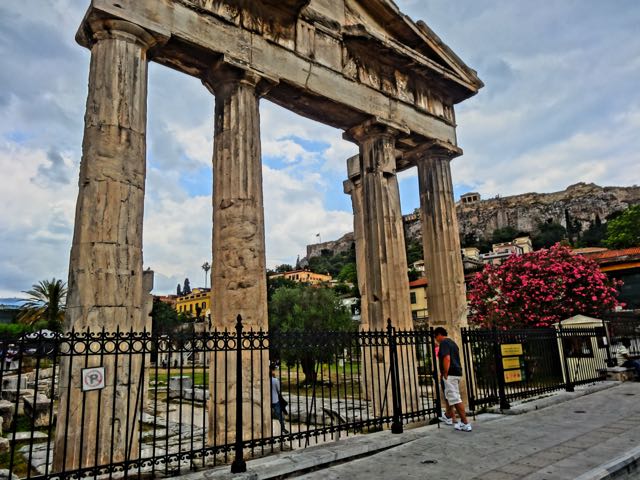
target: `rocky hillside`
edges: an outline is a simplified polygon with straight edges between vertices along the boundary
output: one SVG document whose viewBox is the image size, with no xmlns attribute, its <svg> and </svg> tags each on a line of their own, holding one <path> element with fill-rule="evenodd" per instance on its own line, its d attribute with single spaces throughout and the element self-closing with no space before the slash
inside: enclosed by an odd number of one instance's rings
<svg viewBox="0 0 640 480">
<path fill-rule="evenodd" d="M 632 205 L 640 203 L 640 187 L 603 187 L 593 184 L 577 183 L 562 191 L 545 194 L 533 193 L 483 200 L 474 204 L 464 205 L 458 204 L 457 208 L 461 234 L 474 234 L 481 238 L 489 238 L 494 230 L 509 226 L 524 232 L 535 232 L 539 223 L 558 223 L 568 229 L 577 226 L 578 231 L 585 231 L 598 216 L 603 224 L 612 213 L 625 210 Z"/>
<path fill-rule="evenodd" d="M 494 231 L 501 228 L 511 227 L 518 231 L 535 233 L 540 223 L 557 223 L 567 228 L 571 223 L 570 228 L 585 231 L 598 218 L 604 223 L 611 214 L 624 210 L 632 205 L 640 204 L 640 187 L 601 187 L 595 184 L 577 183 L 562 191 L 544 194 L 530 193 L 505 197 L 498 197 L 463 205 L 458 201 L 457 208 L 461 236 L 472 234 L 479 238 L 490 238 Z M 337 240 L 307 246 L 307 258 L 320 255 L 323 249 L 337 253 L 349 250 L 353 241 L 353 234 L 349 233 Z M 408 241 L 421 241 L 422 232 L 419 215 L 407 215 L 405 219 L 405 234 Z"/>
</svg>

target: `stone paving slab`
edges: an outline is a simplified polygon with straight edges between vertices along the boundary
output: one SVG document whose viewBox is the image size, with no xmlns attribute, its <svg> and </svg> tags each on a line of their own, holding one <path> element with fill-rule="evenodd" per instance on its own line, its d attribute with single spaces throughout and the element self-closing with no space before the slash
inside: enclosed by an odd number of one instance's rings
<svg viewBox="0 0 640 480">
<path fill-rule="evenodd" d="M 580 463 L 583 472 L 595 471 L 613 458 L 618 458 L 614 465 L 627 465 L 629 456 L 624 454 L 627 441 L 639 443 L 629 432 L 640 425 L 640 406 L 634 397 L 640 398 L 640 384 L 623 384 L 609 381 L 604 388 L 580 387 L 570 399 L 561 393 L 555 395 L 559 405 L 553 406 L 549 397 L 527 403 L 527 415 L 508 416 L 489 413 L 480 415 L 474 420 L 474 431 L 470 433 L 454 432 L 452 428 L 432 426 L 410 427 L 402 435 L 393 435 L 388 431 L 352 437 L 300 450 L 290 451 L 248 461 L 248 473 L 232 475 L 228 466 L 182 475 L 183 480 L 251 479 L 260 480 L 290 477 L 316 479 L 347 479 L 405 478 L 410 479 L 439 478 L 446 475 L 454 478 L 507 479 L 574 479 L 578 474 L 575 463 Z M 586 477 L 580 480 L 600 480 L 607 477 Z M 591 455 L 594 448 L 598 455 Z M 312 473 L 303 472 L 318 469 Z"/>
<path fill-rule="evenodd" d="M 350 480 L 384 478 L 443 478 L 497 480 L 573 480 L 582 475 L 591 475 L 580 480 L 603 478 L 592 475 L 604 468 L 608 472 L 617 465 L 624 466 L 634 454 L 640 455 L 640 382 L 627 382 L 611 388 L 569 400 L 563 403 L 540 410 L 534 410 L 522 415 L 505 416 L 489 421 L 484 417 L 479 417 L 474 425 L 474 432 L 456 432 L 452 428 L 430 429 L 418 429 L 411 434 L 422 433 L 417 439 L 377 454 L 322 470 L 301 475 L 295 478 L 310 480 Z"/>
</svg>

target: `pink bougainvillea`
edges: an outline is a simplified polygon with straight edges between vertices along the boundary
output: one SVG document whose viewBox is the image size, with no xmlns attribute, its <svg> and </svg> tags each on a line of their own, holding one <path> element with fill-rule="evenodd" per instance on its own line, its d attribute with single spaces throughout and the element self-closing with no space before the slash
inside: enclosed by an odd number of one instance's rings
<svg viewBox="0 0 640 480">
<path fill-rule="evenodd" d="M 597 317 L 619 305 L 617 298 L 620 281 L 608 279 L 595 262 L 584 257 L 572 254 L 569 248 L 557 244 L 549 249 L 545 249 L 519 256 L 512 255 L 502 265 L 496 266 L 486 265 L 483 271 L 476 274 L 470 285 L 469 299 L 470 303 L 470 322 L 486 327 L 510 328 L 525 327 L 544 327 L 577 314 Z"/>
</svg>

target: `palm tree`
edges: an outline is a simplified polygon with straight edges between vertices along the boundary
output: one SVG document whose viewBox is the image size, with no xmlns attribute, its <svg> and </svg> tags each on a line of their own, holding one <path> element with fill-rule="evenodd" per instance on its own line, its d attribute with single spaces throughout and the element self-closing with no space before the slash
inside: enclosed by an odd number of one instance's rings
<svg viewBox="0 0 640 480">
<path fill-rule="evenodd" d="M 33 325 L 37 322 L 42 320 L 46 321 L 47 329 L 60 332 L 65 312 L 65 305 L 67 292 L 66 285 L 62 280 L 56 280 L 54 277 L 51 281 L 45 280 L 33 285 L 31 290 L 23 292 L 31 297 L 24 303 L 18 316 L 19 321 L 29 325 Z"/>
</svg>

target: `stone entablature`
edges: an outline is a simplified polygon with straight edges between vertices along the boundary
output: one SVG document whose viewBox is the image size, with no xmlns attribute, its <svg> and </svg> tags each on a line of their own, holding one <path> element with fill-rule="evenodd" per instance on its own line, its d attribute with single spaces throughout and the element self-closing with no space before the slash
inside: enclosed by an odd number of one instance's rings
<svg viewBox="0 0 640 480">
<path fill-rule="evenodd" d="M 468 67 L 422 22 L 414 23 L 389 0 L 312 0 L 308 2 L 293 0 L 248 2 L 239 0 L 156 0 L 93 0 L 88 18 L 108 17 L 132 20 L 162 40 L 153 50 L 153 60 L 194 76 L 203 77 L 212 64 L 218 60 L 252 70 L 273 83 L 265 97 L 309 118 L 346 130 L 374 116 L 385 122 L 397 124 L 407 132 L 399 138 L 397 148 L 409 151 L 427 141 L 436 141 L 454 155 L 461 154 L 456 145 L 454 105 L 475 94 L 482 85 L 475 72 Z M 92 42 L 84 27 L 79 31 L 78 41 L 87 47 Z M 398 160 L 398 169 L 411 167 L 410 157 Z"/>
</svg>

